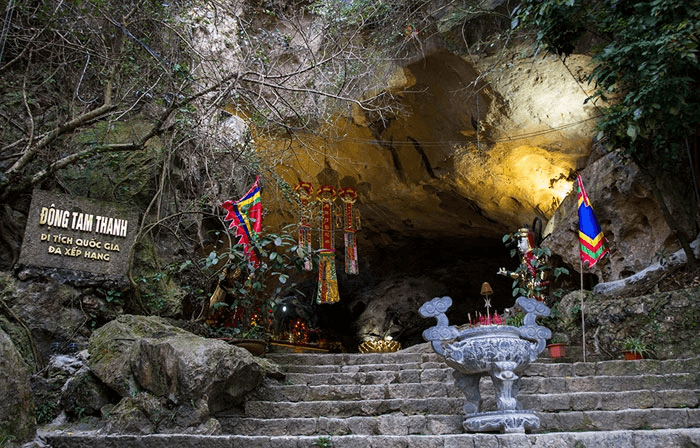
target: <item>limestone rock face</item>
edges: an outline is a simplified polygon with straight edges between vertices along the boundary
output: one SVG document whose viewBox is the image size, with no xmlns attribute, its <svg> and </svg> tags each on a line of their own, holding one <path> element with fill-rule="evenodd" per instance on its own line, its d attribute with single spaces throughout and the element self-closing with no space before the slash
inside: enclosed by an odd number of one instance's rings
<svg viewBox="0 0 700 448">
<path fill-rule="evenodd" d="M 263 375 L 258 365 L 247 351 L 227 344 L 222 341 L 202 338 L 170 325 L 158 317 L 124 315 L 95 331 L 89 342 L 90 368 L 100 379 L 125 398 L 145 390 L 158 397 L 164 397 L 177 405 L 206 396 L 208 408 L 213 412 L 230 407 L 240 402 L 245 394 L 260 384 Z"/>
<path fill-rule="evenodd" d="M 583 269 L 596 275 L 599 281 L 613 281 L 628 277 L 680 249 L 679 243 L 667 224 L 653 195 L 640 178 L 638 169 L 630 162 L 622 162 L 616 154 L 610 154 L 592 161 L 581 173 L 585 188 L 605 236 L 609 242 L 610 254 L 594 266 L 593 270 Z M 578 270 L 580 265 L 578 236 L 577 191 L 573 190 L 562 203 L 549 223 L 546 237 L 543 243 L 568 264 Z M 671 209 L 683 223 L 693 220 L 682 219 L 681 210 Z M 673 198 L 669 198 L 669 203 L 673 206 Z"/>
<path fill-rule="evenodd" d="M 106 321 L 115 317 L 120 310 L 106 302 L 100 290 L 120 289 L 121 280 L 107 279 L 103 276 L 92 275 L 77 271 L 26 267 L 17 273 L 17 279 L 3 275 L 1 281 L 6 283 L 8 287 L 4 292 L 8 295 L 6 300 L 12 311 L 24 324 L 29 330 L 36 349 L 34 354 L 28 342 L 20 342 L 26 333 L 23 327 L 13 330 L 8 327 L 3 327 L 12 337 L 28 363 L 36 363 L 39 369 L 49 362 L 52 355 L 72 353 L 86 348 L 91 326 L 86 323 L 86 316 L 97 321 Z"/>
<path fill-rule="evenodd" d="M 16 295 L 17 300 L 12 303 L 13 312 L 19 316 L 26 324 L 30 330 L 41 355 L 45 359 L 49 358 L 51 351 L 51 345 L 57 342 L 61 343 L 70 340 L 70 335 L 84 323 L 85 318 L 79 308 L 74 308 L 66 305 L 71 302 L 79 300 L 79 292 L 75 289 L 54 279 L 47 279 L 46 282 L 37 281 L 19 282 Z M 77 332 L 73 341 L 81 345 L 85 343 L 82 332 Z"/>
<path fill-rule="evenodd" d="M 117 402 L 119 397 L 91 373 L 86 362 L 87 350 L 77 353 L 52 355 L 47 366 L 42 369 L 40 374 L 31 375 L 31 382 L 38 423 L 40 425 L 63 419 L 68 418 L 80 420 L 90 416 L 100 416 L 104 407 Z"/>
<path fill-rule="evenodd" d="M 34 404 L 29 379 L 29 373 L 25 363 L 9 337 L 4 331 L 0 330 L 0 372 L 0 390 L 3 394 L 0 398 L 0 434 L 12 435 L 15 442 L 24 442 L 33 438 L 36 431 Z"/>
<path fill-rule="evenodd" d="M 587 297 L 585 301 L 586 337 L 588 351 L 592 354 L 600 355 L 607 359 L 621 356 L 621 341 L 630 336 L 641 339 L 653 349 L 653 355 L 659 359 L 670 359 L 695 357 L 700 349 L 700 339 L 696 336 L 700 330 L 700 289 L 696 287 L 683 290 L 656 293 L 648 295 L 613 299 L 607 298 L 603 300 Z M 563 328 L 578 328 L 579 332 L 571 343 L 581 345 L 580 324 L 580 312 L 571 311 L 580 305 L 580 292 L 576 291 L 563 297 L 559 307 L 562 317 L 560 324 Z"/>
</svg>

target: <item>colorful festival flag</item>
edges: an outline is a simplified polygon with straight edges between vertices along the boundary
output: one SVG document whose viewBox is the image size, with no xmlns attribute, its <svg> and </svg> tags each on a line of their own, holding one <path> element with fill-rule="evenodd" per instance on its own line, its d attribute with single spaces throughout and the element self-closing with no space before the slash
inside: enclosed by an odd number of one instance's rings
<svg viewBox="0 0 700 448">
<path fill-rule="evenodd" d="M 591 268 L 609 252 L 607 245 L 607 241 L 597 220 L 582 182 L 580 174 L 577 179 L 578 187 L 578 205 L 579 227 L 580 255 L 582 262 Z"/>
<path fill-rule="evenodd" d="M 260 264 L 260 260 L 256 249 L 252 243 L 253 236 L 253 232 L 258 233 L 262 231 L 262 206 L 259 185 L 258 186 L 259 176 L 249 190 L 242 198 L 235 202 L 229 201 L 224 202 L 221 206 L 228 211 L 224 221 L 232 221 L 228 229 L 237 228 L 235 236 L 239 237 L 239 243 L 242 244 L 244 252 L 257 268 Z"/>
</svg>

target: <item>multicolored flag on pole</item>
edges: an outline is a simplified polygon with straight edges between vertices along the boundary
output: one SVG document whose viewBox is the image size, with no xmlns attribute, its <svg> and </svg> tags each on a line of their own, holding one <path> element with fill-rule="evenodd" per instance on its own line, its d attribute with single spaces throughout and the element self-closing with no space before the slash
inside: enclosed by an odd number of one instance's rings
<svg viewBox="0 0 700 448">
<path fill-rule="evenodd" d="M 584 187 L 580 174 L 577 179 L 578 187 L 578 204 L 579 226 L 580 254 L 582 262 L 591 268 L 609 252 L 607 245 L 607 241 L 597 220 Z"/>
<path fill-rule="evenodd" d="M 256 249 L 252 243 L 253 237 L 253 232 L 258 233 L 262 231 L 262 206 L 259 185 L 258 186 L 259 176 L 249 190 L 242 198 L 235 202 L 229 200 L 220 205 L 228 211 L 224 221 L 232 221 L 228 229 L 237 228 L 235 236 L 240 237 L 239 242 L 243 247 L 244 252 L 257 268 L 260 264 L 260 260 Z"/>
</svg>

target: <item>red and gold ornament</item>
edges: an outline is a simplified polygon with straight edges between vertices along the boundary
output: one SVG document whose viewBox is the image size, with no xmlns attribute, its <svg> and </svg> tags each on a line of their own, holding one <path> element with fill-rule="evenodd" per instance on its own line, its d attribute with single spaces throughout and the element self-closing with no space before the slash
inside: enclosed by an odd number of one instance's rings
<svg viewBox="0 0 700 448">
<path fill-rule="evenodd" d="M 339 296 L 335 263 L 335 250 L 333 230 L 334 230 L 333 209 L 333 203 L 336 197 L 336 190 L 332 186 L 324 185 L 319 188 L 317 197 L 321 204 L 322 218 L 320 238 L 319 264 L 318 283 L 317 303 L 321 304 L 326 303 L 334 303 L 339 301 Z"/>
<path fill-rule="evenodd" d="M 344 230 L 345 254 L 345 271 L 349 274 L 359 274 L 357 250 L 357 241 L 356 232 L 359 226 L 356 223 L 356 210 L 354 206 L 357 199 L 357 193 L 355 188 L 347 187 L 340 190 L 338 194 L 344 204 L 344 218 L 345 223 Z M 359 224 L 359 215 L 358 222 Z"/>
<path fill-rule="evenodd" d="M 301 204 L 301 208 L 299 228 L 299 247 L 303 249 L 306 254 L 304 258 L 303 269 L 310 272 L 313 268 L 311 255 L 312 251 L 311 232 L 310 216 L 309 203 L 313 195 L 313 186 L 309 183 L 305 182 L 301 182 L 293 188 L 295 192 L 299 197 Z"/>
</svg>

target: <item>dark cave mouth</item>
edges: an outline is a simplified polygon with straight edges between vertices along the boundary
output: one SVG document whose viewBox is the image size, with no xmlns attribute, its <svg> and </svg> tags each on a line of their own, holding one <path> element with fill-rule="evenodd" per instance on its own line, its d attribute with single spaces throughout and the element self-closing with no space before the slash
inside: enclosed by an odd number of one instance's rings
<svg viewBox="0 0 700 448">
<path fill-rule="evenodd" d="M 340 341 L 346 351 L 354 352 L 364 339 L 391 335 L 404 348 L 423 342 L 422 331 L 436 324 L 434 319 L 424 319 L 418 313 L 418 308 L 425 302 L 437 296 L 450 296 L 454 303 L 447 314 L 452 325 L 463 325 L 487 313 L 484 297 L 480 295 L 482 284 L 487 281 L 493 288 L 489 312 L 502 314 L 516 303 L 512 295 L 512 279 L 496 274 L 501 267 L 511 270 L 517 267 L 519 260 L 510 256 L 510 249 L 499 239 L 412 239 L 406 243 L 370 250 L 360 248 L 360 275 L 349 275 L 344 272 L 342 250 L 338 250 L 337 269 L 340 303 L 318 305 L 311 302 L 317 285 L 316 278 L 308 278 L 299 285 L 305 297 L 299 298 L 313 310 L 314 320 L 311 324 L 317 327 L 326 340 Z"/>
</svg>

